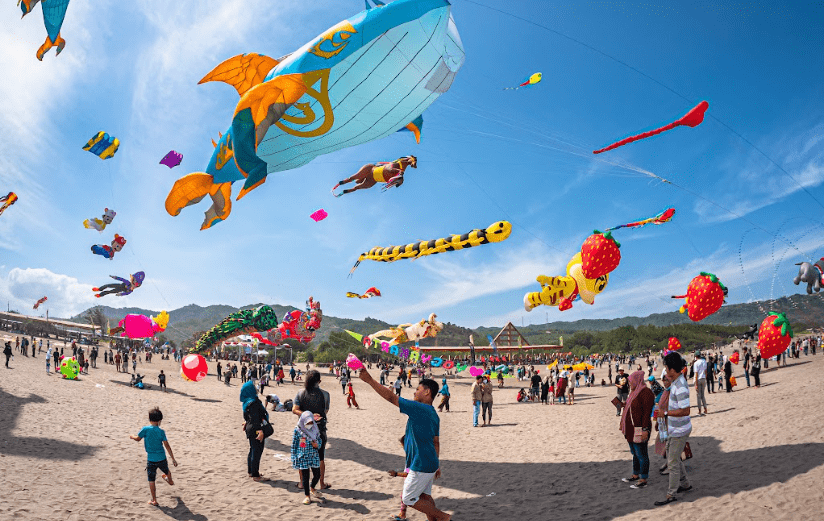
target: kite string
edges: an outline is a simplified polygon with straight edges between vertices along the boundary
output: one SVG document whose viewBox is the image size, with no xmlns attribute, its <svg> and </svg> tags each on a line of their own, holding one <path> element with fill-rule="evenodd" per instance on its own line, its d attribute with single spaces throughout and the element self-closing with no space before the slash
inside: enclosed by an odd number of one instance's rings
<svg viewBox="0 0 824 521">
<path fill-rule="evenodd" d="M 742 253 L 744 240 L 749 233 L 758 228 L 753 228 L 746 231 L 742 236 L 739 245 L 738 254 L 739 260 L 739 264 L 741 269 L 742 277 L 747 288 L 751 296 L 752 300 L 758 307 L 762 314 L 767 315 L 767 311 L 762 307 L 761 302 L 757 300 L 747 279 L 745 270 L 744 269 Z"/>
<path fill-rule="evenodd" d="M 566 34 L 530 19 L 472 0 L 461 0 L 511 17 L 543 29 L 580 45 L 609 59 L 631 70 L 644 77 L 680 98 L 691 103 L 695 102 L 678 91 L 628 63 L 593 46 Z M 709 117 L 721 125 L 765 158 L 785 175 L 791 179 L 809 196 L 820 206 L 824 209 L 824 204 L 817 198 L 799 181 L 762 150 L 718 117 L 710 113 Z"/>
</svg>

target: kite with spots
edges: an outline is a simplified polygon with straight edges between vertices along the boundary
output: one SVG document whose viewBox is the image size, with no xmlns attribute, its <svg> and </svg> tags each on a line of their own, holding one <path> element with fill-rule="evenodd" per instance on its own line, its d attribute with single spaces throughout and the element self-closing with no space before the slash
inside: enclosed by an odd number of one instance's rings
<svg viewBox="0 0 824 521">
<path fill-rule="evenodd" d="M 701 272 L 700 275 L 695 277 L 690 283 L 688 287 L 688 291 L 687 295 L 675 296 L 671 298 L 685 298 L 685 303 L 678 309 L 682 313 L 687 312 L 688 317 L 693 321 L 697 322 L 718 311 L 724 303 L 728 290 L 713 273 Z"/>
</svg>

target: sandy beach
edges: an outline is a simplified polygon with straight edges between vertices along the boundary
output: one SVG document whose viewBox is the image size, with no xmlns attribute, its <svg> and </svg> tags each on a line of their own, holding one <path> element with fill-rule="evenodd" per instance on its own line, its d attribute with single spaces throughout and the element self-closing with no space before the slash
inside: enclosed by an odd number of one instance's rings
<svg viewBox="0 0 824 521">
<path fill-rule="evenodd" d="M 270 412 L 276 433 L 267 439 L 260 472 L 272 480 L 255 484 L 246 474 L 247 443 L 240 428 L 239 378 L 228 388 L 212 374 L 197 384 L 180 379 L 178 363 L 158 359 L 137 365 L 151 389 L 139 390 L 128 387 L 129 376 L 101 363 L 76 382 L 45 374 L 45 352 L 33 359 L 16 353 L 10 369 L 0 368 L 0 520 L 228 520 L 313 518 L 334 520 L 387 519 L 398 512 L 402 479 L 388 477 L 386 470 L 403 470 L 403 453 L 397 439 L 404 433 L 405 417 L 355 378 L 355 389 L 361 410 L 349 409 L 335 376 L 324 374 L 321 386 L 332 394 L 329 427 L 326 503 L 304 506 L 288 457 L 296 415 Z M 763 371 L 761 389 L 746 388 L 740 364 L 736 369 L 739 385 L 733 393 L 708 394 L 709 416 L 693 417 L 692 458 L 686 465 L 694 489 L 664 508 L 652 504 L 665 496 L 666 478 L 653 470 L 663 461 L 652 455 L 650 486 L 634 491 L 619 479 L 631 474 L 631 454 L 617 427 L 612 387 L 579 388 L 574 406 L 515 403 L 519 382 L 507 377 L 505 390 L 495 390 L 492 427 L 472 428 L 469 376 L 450 378 L 452 413 L 441 413 L 441 477 L 432 491 L 439 507 L 454 514 L 453 519 L 660 519 L 663 514 L 680 518 L 718 516 L 727 519 L 812 519 L 821 513 L 824 496 L 820 484 L 824 478 L 824 410 L 816 402 L 822 391 L 823 355 L 792 360 L 788 367 Z M 149 506 L 143 445 L 128 439 L 148 423 L 147 410 L 156 404 L 164 412 L 163 426 L 180 466 L 173 468 L 175 487 L 157 481 L 159 507 Z M 292 398 L 300 387 L 290 384 L 269 388 L 283 399 Z M 168 374 L 169 393 L 162 393 L 155 384 L 161 368 Z M 423 515 L 410 509 L 408 519 L 423 520 Z M 596 382 L 606 375 L 606 369 L 595 370 Z M 405 388 L 402 396 L 412 398 L 412 389 Z"/>
</svg>

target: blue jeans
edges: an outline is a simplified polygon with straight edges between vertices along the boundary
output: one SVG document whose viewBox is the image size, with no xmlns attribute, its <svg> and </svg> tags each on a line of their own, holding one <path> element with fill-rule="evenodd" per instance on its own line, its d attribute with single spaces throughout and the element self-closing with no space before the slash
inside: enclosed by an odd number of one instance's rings
<svg viewBox="0 0 824 521">
<path fill-rule="evenodd" d="M 750 373 L 748 369 L 745 369 L 744 374 L 746 381 L 748 387 L 750 387 Z"/>
<path fill-rule="evenodd" d="M 649 474 L 649 466 L 650 462 L 648 454 L 648 442 L 636 443 L 629 442 L 631 452 L 633 456 L 633 475 L 637 475 L 642 479 L 647 479 Z"/>
<path fill-rule="evenodd" d="M 567 403 L 566 400 L 566 393 L 565 393 L 558 397 L 558 403 L 560 404 L 562 401 L 564 405 L 565 404 Z"/>
<path fill-rule="evenodd" d="M 481 408 L 481 402 L 476 400 L 473 406 L 473 426 L 477 426 L 478 424 L 478 420 Z"/>
</svg>

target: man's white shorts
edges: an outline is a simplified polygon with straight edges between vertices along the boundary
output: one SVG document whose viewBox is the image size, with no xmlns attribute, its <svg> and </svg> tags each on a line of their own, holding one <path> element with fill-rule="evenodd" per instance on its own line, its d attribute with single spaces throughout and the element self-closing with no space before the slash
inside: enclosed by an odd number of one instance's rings
<svg viewBox="0 0 824 521">
<path fill-rule="evenodd" d="M 417 503 L 423 493 L 431 496 L 432 485 L 435 478 L 435 473 L 428 473 L 412 471 L 410 470 L 404 482 L 402 501 L 406 506 L 412 506 Z"/>
</svg>

